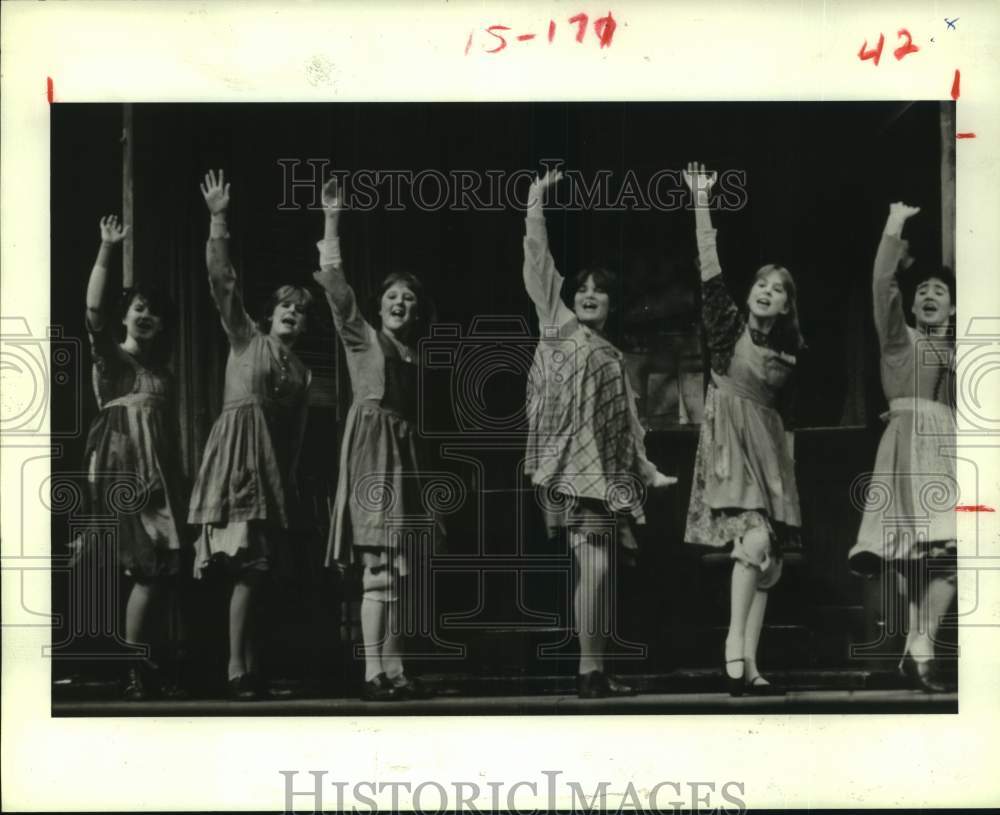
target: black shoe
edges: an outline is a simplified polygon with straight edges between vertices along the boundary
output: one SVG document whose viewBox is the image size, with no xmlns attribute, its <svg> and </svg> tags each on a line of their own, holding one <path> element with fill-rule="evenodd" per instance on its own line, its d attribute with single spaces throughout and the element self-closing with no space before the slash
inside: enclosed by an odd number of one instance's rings
<svg viewBox="0 0 1000 815">
<path fill-rule="evenodd" d="M 747 695 L 752 696 L 778 697 L 786 695 L 786 690 L 781 686 L 768 682 L 759 674 L 746 681 L 744 690 Z"/>
<path fill-rule="evenodd" d="M 161 694 L 164 699 L 176 701 L 182 701 L 190 698 L 190 694 L 186 688 L 178 681 L 174 679 L 170 679 L 163 682 L 161 686 Z"/>
<path fill-rule="evenodd" d="M 282 698 L 291 698 L 293 694 L 286 689 L 278 691 L 271 688 L 263 676 L 255 672 L 248 672 L 249 681 L 255 693 L 258 700 L 270 700 Z"/>
<path fill-rule="evenodd" d="M 361 696 L 362 701 L 396 701 L 402 699 L 403 695 L 399 689 L 389 680 L 385 673 L 380 673 L 372 680 L 365 682 Z"/>
<path fill-rule="evenodd" d="M 149 659 L 142 659 L 134 662 L 128 671 L 124 693 L 125 699 L 131 701 L 142 701 L 159 696 L 161 682 L 158 666 Z"/>
<path fill-rule="evenodd" d="M 917 661 L 908 653 L 900 664 L 900 671 L 909 681 L 910 685 L 926 693 L 946 693 L 950 691 L 949 687 L 937 678 L 932 660 L 922 661 Z"/>
<path fill-rule="evenodd" d="M 634 688 L 600 671 L 594 671 L 577 676 L 577 687 L 578 697 L 583 699 L 634 696 L 637 692 Z"/>
<path fill-rule="evenodd" d="M 245 673 L 237 677 L 230 679 L 228 683 L 228 695 L 231 700 L 236 701 L 254 701 L 260 698 L 252 676 Z"/>
<path fill-rule="evenodd" d="M 731 697 L 738 697 L 742 696 L 746 685 L 745 679 L 742 674 L 738 677 L 731 677 L 728 672 L 727 665 L 735 663 L 746 663 L 743 658 L 725 660 L 722 673 L 728 692 Z"/>
<path fill-rule="evenodd" d="M 144 701 L 150 698 L 150 693 L 146 685 L 142 669 L 137 666 L 129 668 L 123 695 L 126 700 L 131 701 Z"/>
<path fill-rule="evenodd" d="M 401 698 L 419 700 L 432 698 L 434 694 L 424 685 L 420 679 L 408 677 L 405 673 L 397 676 L 390 680 L 392 685 L 396 690 Z"/>
</svg>

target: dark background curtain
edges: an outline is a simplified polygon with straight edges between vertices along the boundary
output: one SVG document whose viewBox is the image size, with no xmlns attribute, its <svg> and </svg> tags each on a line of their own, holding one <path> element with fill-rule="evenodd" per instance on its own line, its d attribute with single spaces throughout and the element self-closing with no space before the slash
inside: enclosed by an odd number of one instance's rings
<svg viewBox="0 0 1000 815">
<path fill-rule="evenodd" d="M 208 168 L 223 168 L 232 186 L 232 254 L 250 312 L 257 317 L 272 289 L 285 282 L 310 284 L 323 217 L 307 208 L 313 192 L 301 186 L 292 195 L 299 208 L 281 209 L 288 199 L 286 162 L 300 161 L 294 172 L 301 180 L 312 171 L 308 159 L 329 160 L 331 170 L 535 171 L 542 159 L 557 158 L 589 179 L 610 169 L 609 188 L 615 198 L 629 170 L 643 187 L 655 171 L 701 160 L 714 170 L 745 170 L 747 202 L 742 211 L 714 213 L 723 270 L 734 296 L 741 302 L 755 270 L 767 261 L 786 265 L 797 279 L 801 322 L 809 348 L 800 376 L 799 422 L 802 427 L 865 425 L 877 433 L 877 414 L 883 409 L 870 300 L 871 265 L 890 201 L 903 200 L 923 208 L 907 230 L 916 256 L 936 262 L 941 253 L 939 103 L 828 103 L 276 104 L 142 104 L 134 106 L 135 276 L 168 284 L 179 307 L 173 363 L 180 388 L 181 446 L 186 476 L 195 473 L 207 434 L 220 409 L 227 345 L 208 291 L 203 257 L 209 219 L 197 185 Z M 345 212 L 340 230 L 347 274 L 366 305 L 385 273 L 402 268 L 419 273 L 437 302 L 440 320 L 468 330 L 475 316 L 515 315 L 537 330 L 521 278 L 523 213 L 509 206 L 495 212 L 422 211 L 407 205 L 403 211 Z M 121 107 L 117 105 L 52 105 L 52 322 L 69 336 L 84 339 L 84 293 L 99 239 L 98 218 L 121 211 Z M 672 291 L 697 291 L 693 216 L 688 212 L 551 211 L 548 218 L 553 255 L 567 278 L 584 265 L 599 262 L 621 273 L 625 303 L 642 303 L 649 286 L 668 284 Z M 336 482 L 338 423 L 349 397 L 329 314 L 320 297 L 299 351 L 317 378 L 301 472 L 321 526 Z M 484 399 L 494 414 L 505 417 L 523 409 L 524 373 L 507 369 L 484 381 Z M 78 404 L 53 404 L 54 423 L 82 409 L 85 426 L 96 410 L 88 381 L 80 383 Z M 83 437 L 66 442 L 54 468 L 79 469 Z M 690 327 L 697 312 L 681 309 L 670 328 Z M 673 527 L 682 524 L 686 495 L 675 495 Z M 447 371 L 438 376 L 442 411 L 449 407 Z M 53 540 L 61 540 L 63 520 L 53 518 Z M 627 341 L 631 326 L 621 324 L 619 311 L 618 335 Z M 651 450 L 662 449 L 669 441 L 650 439 Z M 321 528 L 313 537 L 318 552 L 324 539 Z M 846 553 L 848 529 L 836 543 Z M 826 485 L 846 492 L 846 482 Z"/>
</svg>

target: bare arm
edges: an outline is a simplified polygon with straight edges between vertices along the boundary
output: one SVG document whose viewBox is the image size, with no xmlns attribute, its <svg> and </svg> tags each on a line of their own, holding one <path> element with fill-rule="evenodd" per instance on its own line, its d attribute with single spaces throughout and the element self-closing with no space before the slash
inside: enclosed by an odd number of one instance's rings
<svg viewBox="0 0 1000 815">
<path fill-rule="evenodd" d="M 229 236 L 226 217 L 230 197 L 229 193 L 230 185 L 224 181 L 223 171 L 219 169 L 218 176 L 211 170 L 206 175 L 201 190 L 210 214 L 210 234 L 206 246 L 206 261 L 212 297 L 218 307 L 224 328 L 234 349 L 238 352 L 248 343 L 254 332 L 253 322 L 245 310 L 237 279 L 229 255 Z"/>
<path fill-rule="evenodd" d="M 557 270 L 549 248 L 544 213 L 543 200 L 546 189 L 559 181 L 563 174 L 557 170 L 549 172 L 531 185 L 525 223 L 523 277 L 526 290 L 536 308 L 540 326 L 561 326 L 574 317 L 573 313 L 566 307 L 561 298 L 561 290 L 564 279 Z"/>
<path fill-rule="evenodd" d="M 103 330 L 107 314 L 108 265 L 112 251 L 127 235 L 130 227 L 119 224 L 117 217 L 112 214 L 101 219 L 100 224 L 101 244 L 89 278 L 86 299 L 86 315 L 88 332 L 99 333 Z"/>
</svg>

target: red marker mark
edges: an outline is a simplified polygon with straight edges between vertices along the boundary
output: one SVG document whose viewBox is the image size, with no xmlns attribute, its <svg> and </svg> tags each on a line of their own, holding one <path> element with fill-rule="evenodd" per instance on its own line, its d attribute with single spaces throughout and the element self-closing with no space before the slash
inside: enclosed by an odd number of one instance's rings
<svg viewBox="0 0 1000 815">
<path fill-rule="evenodd" d="M 606 17 L 602 17 L 595 21 L 594 27 L 602 49 L 610 45 L 617 25 L 610 11 L 609 11 Z"/>
<path fill-rule="evenodd" d="M 47 99 L 50 106 L 54 100 L 54 85 L 53 81 L 51 77 L 47 77 Z"/>
<path fill-rule="evenodd" d="M 904 28 L 897 31 L 897 36 L 901 38 L 905 36 L 906 42 L 894 51 L 894 55 L 897 60 L 900 60 L 908 54 L 919 51 L 918 47 L 912 43 L 912 38 L 909 32 Z"/>
<path fill-rule="evenodd" d="M 464 52 L 465 56 L 467 56 L 472 44 L 473 34 L 474 33 L 470 32 Z"/>
<path fill-rule="evenodd" d="M 992 513 L 996 511 L 993 508 L 985 505 L 959 505 L 955 507 L 955 512 L 985 512 Z"/>
<path fill-rule="evenodd" d="M 867 39 L 865 39 L 861 48 L 858 54 L 859 59 L 863 61 L 865 60 L 872 59 L 875 66 L 878 66 L 884 44 L 884 35 L 880 33 L 878 44 L 874 49 L 866 50 L 867 46 Z"/>
<path fill-rule="evenodd" d="M 494 32 L 499 31 L 510 31 L 509 27 L 500 25 L 494 25 L 487 28 L 487 33 L 495 37 L 500 41 L 500 45 L 493 49 L 487 49 L 486 53 L 497 53 L 507 47 L 507 43 L 505 38 L 501 35 Z"/>
<path fill-rule="evenodd" d="M 576 35 L 576 41 L 581 44 L 585 36 L 588 19 L 588 15 L 582 13 L 576 15 L 568 20 L 569 23 L 574 23 L 578 24 L 578 31 Z"/>
<path fill-rule="evenodd" d="M 976 134 L 971 132 L 965 132 L 963 133 L 956 133 L 956 139 L 963 139 L 976 138 Z"/>
<path fill-rule="evenodd" d="M 951 91 L 951 96 L 953 100 L 957 101 L 960 95 L 960 70 L 956 68 Z"/>
<path fill-rule="evenodd" d="M 526 41 L 534 39 L 536 35 L 534 34 L 524 34 L 517 37 L 518 41 Z"/>
<path fill-rule="evenodd" d="M 556 29 L 556 25 L 554 21 L 550 20 L 548 31 L 548 40 L 551 44 L 554 38 Z"/>
</svg>

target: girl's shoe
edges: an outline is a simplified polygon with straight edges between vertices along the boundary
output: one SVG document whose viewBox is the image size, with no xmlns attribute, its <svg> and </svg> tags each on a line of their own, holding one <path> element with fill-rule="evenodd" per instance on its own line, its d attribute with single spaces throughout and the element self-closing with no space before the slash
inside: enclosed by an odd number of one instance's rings
<svg viewBox="0 0 1000 815">
<path fill-rule="evenodd" d="M 144 701 L 151 697 L 143 677 L 141 669 L 137 666 L 129 668 L 123 695 L 126 700 L 131 701 Z"/>
<path fill-rule="evenodd" d="M 228 685 L 228 695 L 231 700 L 236 701 L 253 701 L 259 698 L 257 689 L 251 675 L 245 673 L 229 680 Z"/>
<path fill-rule="evenodd" d="M 917 661 L 908 653 L 902 660 L 900 671 L 907 678 L 912 686 L 926 693 L 944 693 L 949 692 L 950 688 L 937 678 L 933 660 Z"/>
<path fill-rule="evenodd" d="M 390 681 L 392 685 L 397 691 L 401 698 L 418 700 L 432 698 L 433 694 L 418 678 L 411 678 L 404 673 L 395 677 Z"/>
<path fill-rule="evenodd" d="M 739 677 L 733 677 L 729 675 L 728 664 L 745 663 L 744 657 L 735 659 L 725 660 L 722 672 L 730 697 L 739 697 L 743 695 L 746 684 L 742 671 Z"/>
<path fill-rule="evenodd" d="M 766 681 L 759 673 L 757 675 L 747 680 L 745 687 L 746 694 L 752 696 L 759 696 L 774 697 L 786 695 L 786 690 L 782 687 Z"/>
<path fill-rule="evenodd" d="M 638 692 L 632 687 L 600 671 L 591 671 L 586 674 L 578 675 L 577 680 L 578 697 L 584 699 L 633 696 Z"/>
<path fill-rule="evenodd" d="M 148 659 L 139 659 L 134 662 L 128 670 L 124 692 L 124 698 L 129 701 L 143 701 L 157 696 L 160 685 L 157 666 Z"/>
<path fill-rule="evenodd" d="M 400 700 L 403 696 L 399 689 L 397 689 L 383 671 L 374 678 L 366 682 L 362 690 L 361 699 L 364 701 L 393 701 Z"/>
</svg>

